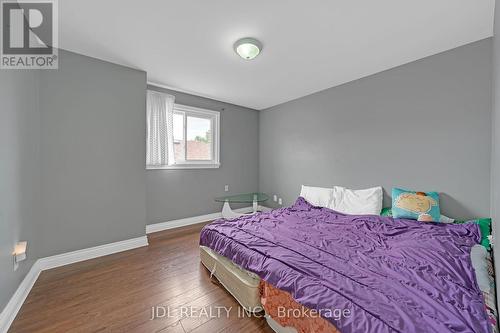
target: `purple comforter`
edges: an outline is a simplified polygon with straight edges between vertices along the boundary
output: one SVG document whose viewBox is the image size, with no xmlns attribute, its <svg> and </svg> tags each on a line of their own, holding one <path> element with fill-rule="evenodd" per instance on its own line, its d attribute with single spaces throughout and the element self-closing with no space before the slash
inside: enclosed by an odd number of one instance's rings
<svg viewBox="0 0 500 333">
<path fill-rule="evenodd" d="M 480 232 L 477 224 L 454 224 L 422 223 L 417 221 L 374 216 L 345 215 L 325 208 L 314 207 L 300 197 L 293 206 L 232 220 L 218 220 L 204 227 L 200 237 L 200 244 L 209 247 L 278 288 L 290 293 L 298 303 L 315 310 L 337 327 L 342 333 L 391 332 L 437 332 L 490 332 L 483 301 L 470 260 L 470 248 L 480 240 Z M 340 317 L 331 314 L 347 308 L 351 313 Z"/>
</svg>

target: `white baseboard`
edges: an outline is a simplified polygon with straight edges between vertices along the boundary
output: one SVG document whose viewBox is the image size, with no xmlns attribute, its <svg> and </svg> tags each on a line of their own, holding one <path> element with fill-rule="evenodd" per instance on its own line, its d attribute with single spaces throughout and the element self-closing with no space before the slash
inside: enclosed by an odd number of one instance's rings
<svg viewBox="0 0 500 333">
<path fill-rule="evenodd" d="M 0 314 L 0 333 L 6 333 L 14 320 L 17 314 L 41 272 L 45 270 L 91 259 L 148 245 L 147 235 L 131 239 L 80 250 L 70 252 L 43 258 L 38 259 L 33 265 L 3 310 Z"/>
<path fill-rule="evenodd" d="M 104 256 L 148 245 L 147 236 L 143 236 L 131 239 L 107 244 L 61 254 L 43 258 L 38 260 L 41 270 L 46 270 L 82 261 Z"/>
<path fill-rule="evenodd" d="M 219 212 L 218 213 L 214 213 L 198 216 L 180 219 L 146 225 L 146 234 L 187 226 L 206 222 L 221 218 L 223 213 Z M 239 213 L 249 213 L 253 211 L 253 207 L 245 207 L 243 208 L 235 209 L 232 211 Z M 272 210 L 271 208 L 264 206 L 259 205 L 258 208 L 259 211 L 264 211 L 264 212 Z"/>
<path fill-rule="evenodd" d="M 147 225 L 146 226 L 146 234 L 148 234 L 165 230 L 177 228 L 201 223 L 211 221 L 217 219 L 222 218 L 222 212 L 217 212 L 219 213 L 214 213 L 192 217 L 174 220 Z M 253 211 L 252 207 L 245 207 L 238 209 L 234 209 L 234 212 L 241 213 L 249 213 Z"/>
<path fill-rule="evenodd" d="M 36 281 L 41 271 L 37 260 L 31 268 L 3 310 L 0 314 L 0 332 L 3 333 L 7 332 L 10 326 L 14 320 L 18 312 L 23 304 L 29 293 Z"/>
</svg>

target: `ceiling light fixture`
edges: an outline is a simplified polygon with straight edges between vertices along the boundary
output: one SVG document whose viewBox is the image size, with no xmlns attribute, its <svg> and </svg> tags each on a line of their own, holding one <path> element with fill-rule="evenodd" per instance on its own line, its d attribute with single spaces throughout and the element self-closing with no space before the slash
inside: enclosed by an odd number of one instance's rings
<svg viewBox="0 0 500 333">
<path fill-rule="evenodd" d="M 242 58 L 246 60 L 251 60 L 258 56 L 262 49 L 262 44 L 257 40 L 253 38 L 243 38 L 239 40 L 234 44 L 234 49 L 237 54 Z"/>
</svg>

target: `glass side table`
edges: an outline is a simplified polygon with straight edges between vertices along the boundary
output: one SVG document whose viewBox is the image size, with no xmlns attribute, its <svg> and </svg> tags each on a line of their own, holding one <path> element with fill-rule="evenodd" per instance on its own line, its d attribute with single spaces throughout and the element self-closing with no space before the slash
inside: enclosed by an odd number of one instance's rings
<svg viewBox="0 0 500 333">
<path fill-rule="evenodd" d="M 258 204 L 265 201 L 269 199 L 268 195 L 264 193 L 256 192 L 254 193 L 249 193 L 227 196 L 219 197 L 215 198 L 215 201 L 220 202 L 224 202 L 222 213 L 223 218 L 230 219 L 236 218 L 245 215 L 249 215 L 253 214 L 257 212 Z M 252 203 L 253 212 L 249 214 L 238 213 L 233 211 L 230 206 L 230 203 Z"/>
</svg>

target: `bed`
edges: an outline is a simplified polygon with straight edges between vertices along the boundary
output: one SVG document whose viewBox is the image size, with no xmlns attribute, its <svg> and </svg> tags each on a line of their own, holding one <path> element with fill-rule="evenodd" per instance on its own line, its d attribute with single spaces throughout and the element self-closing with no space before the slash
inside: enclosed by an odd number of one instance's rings
<svg viewBox="0 0 500 333">
<path fill-rule="evenodd" d="M 204 227 L 200 236 L 200 245 L 215 258 L 211 263 L 201 260 L 216 276 L 232 265 L 237 268 L 225 275 L 250 274 L 260 284 L 257 290 L 263 302 L 263 306 L 270 324 L 275 330 L 304 331 L 302 319 L 285 317 L 271 314 L 281 304 L 287 307 L 299 306 L 314 311 L 315 318 L 309 313 L 306 317 L 315 319 L 309 325 L 329 325 L 324 332 L 492 332 L 484 298 L 476 280 L 470 257 L 471 248 L 480 240 L 479 227 L 471 223 L 451 225 L 390 218 L 372 215 L 345 215 L 326 208 L 317 207 L 300 198 L 290 207 L 231 220 L 218 220 Z"/>
</svg>

